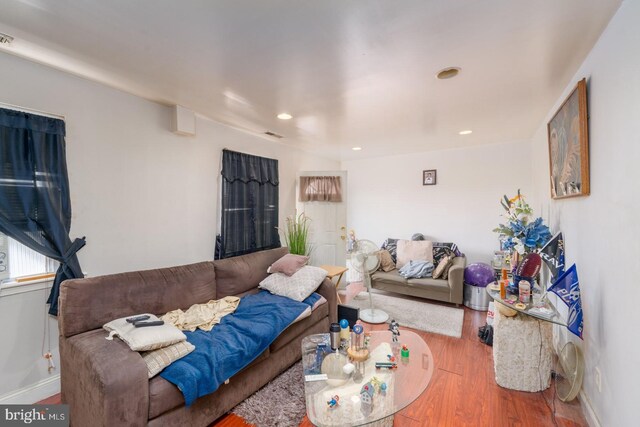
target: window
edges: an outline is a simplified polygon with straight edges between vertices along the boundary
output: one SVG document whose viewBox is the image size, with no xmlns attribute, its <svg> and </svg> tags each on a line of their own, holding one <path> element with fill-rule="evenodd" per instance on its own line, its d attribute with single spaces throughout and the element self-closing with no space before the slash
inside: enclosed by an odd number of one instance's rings
<svg viewBox="0 0 640 427">
<path fill-rule="evenodd" d="M 279 202 L 278 185 L 278 160 L 270 159 L 227 150 L 223 150 L 222 185 L 222 204 L 221 232 L 216 245 L 216 258 L 225 258 L 277 247 L 281 246 L 277 228 L 278 224 L 278 206 Z"/>
<path fill-rule="evenodd" d="M 56 316 L 60 284 L 65 280 L 84 276 L 75 253 L 86 244 L 84 238 L 71 240 L 69 233 L 71 222 L 71 204 L 66 162 L 65 125 L 63 120 L 22 111 L 0 108 L 0 231 L 43 256 L 38 256 L 16 244 L 6 241 L 8 266 L 11 276 L 51 269 L 47 258 L 58 260 L 64 267 L 57 270 L 47 302 L 50 306 L 48 313 Z"/>
<path fill-rule="evenodd" d="M 57 269 L 59 263 L 29 248 L 1 233 L 0 234 L 0 281 L 4 281 L 27 276 L 32 276 L 49 273 L 54 273 Z"/>
</svg>

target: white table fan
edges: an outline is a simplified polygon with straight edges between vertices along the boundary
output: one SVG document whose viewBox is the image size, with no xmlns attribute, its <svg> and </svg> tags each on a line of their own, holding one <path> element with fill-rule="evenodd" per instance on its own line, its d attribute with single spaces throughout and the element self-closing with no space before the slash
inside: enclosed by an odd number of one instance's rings
<svg viewBox="0 0 640 427">
<path fill-rule="evenodd" d="M 370 304 L 370 308 L 360 310 L 360 319 L 368 323 L 377 324 L 386 322 L 390 316 L 387 313 L 374 307 L 372 296 L 371 278 L 370 275 L 378 269 L 380 261 L 375 252 L 379 250 L 378 246 L 373 242 L 369 240 L 358 240 L 355 245 L 355 248 L 351 255 L 351 264 L 355 270 L 362 273 L 364 283 L 369 293 Z"/>
</svg>

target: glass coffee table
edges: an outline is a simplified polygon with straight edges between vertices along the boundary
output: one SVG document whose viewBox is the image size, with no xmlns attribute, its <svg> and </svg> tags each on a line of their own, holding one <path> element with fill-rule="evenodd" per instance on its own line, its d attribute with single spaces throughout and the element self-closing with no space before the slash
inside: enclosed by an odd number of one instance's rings
<svg viewBox="0 0 640 427">
<path fill-rule="evenodd" d="M 369 357 L 365 362 L 354 363 L 356 370 L 348 376 L 342 372 L 342 366 L 348 362 L 346 354 L 326 353 L 317 350 L 325 345 L 330 351 L 329 334 L 318 334 L 305 337 L 302 342 L 302 358 L 305 377 L 305 395 L 308 418 L 315 426 L 393 426 L 393 415 L 407 406 L 419 397 L 429 384 L 434 370 L 433 356 L 427 344 L 419 335 L 407 330 L 401 330 L 398 343 L 392 343 L 391 331 L 374 331 L 370 332 Z M 375 362 L 389 362 L 388 354 L 394 356 L 398 367 L 394 369 L 376 369 Z M 330 363 L 324 363 L 329 378 L 325 380 L 313 380 L 315 375 L 321 373 L 321 365 L 328 356 Z M 400 357 L 402 345 L 406 345 L 409 350 L 409 358 Z"/>
</svg>

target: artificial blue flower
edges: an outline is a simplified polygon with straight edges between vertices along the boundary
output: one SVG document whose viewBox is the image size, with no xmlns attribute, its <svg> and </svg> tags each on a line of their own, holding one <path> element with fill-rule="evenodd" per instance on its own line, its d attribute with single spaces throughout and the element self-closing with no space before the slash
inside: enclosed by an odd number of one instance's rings
<svg viewBox="0 0 640 427">
<path fill-rule="evenodd" d="M 503 237 L 502 247 L 508 251 L 515 250 L 521 254 L 531 252 L 536 249 L 541 247 L 549 241 L 551 234 L 548 227 L 543 224 L 543 219 L 539 217 L 532 222 L 528 222 L 533 211 L 525 201 L 523 197 L 518 190 L 518 196 L 510 199 L 506 195 L 501 203 L 506 212 L 507 225 L 501 224 L 494 231 L 500 233 Z"/>
<path fill-rule="evenodd" d="M 537 218 L 535 221 L 529 224 L 525 227 L 524 234 L 522 239 L 523 243 L 526 247 L 534 249 L 542 246 L 551 238 L 551 234 L 547 226 L 542 224 L 543 221 L 542 218 Z"/>
<path fill-rule="evenodd" d="M 512 237 L 508 237 L 504 240 L 503 245 L 504 250 L 510 251 L 512 249 L 516 246 L 516 241 L 515 243 Z"/>
<path fill-rule="evenodd" d="M 514 236 L 518 237 L 522 235 L 525 231 L 525 227 L 521 220 L 516 222 L 510 222 L 509 226 L 510 228 L 513 232 Z"/>
</svg>

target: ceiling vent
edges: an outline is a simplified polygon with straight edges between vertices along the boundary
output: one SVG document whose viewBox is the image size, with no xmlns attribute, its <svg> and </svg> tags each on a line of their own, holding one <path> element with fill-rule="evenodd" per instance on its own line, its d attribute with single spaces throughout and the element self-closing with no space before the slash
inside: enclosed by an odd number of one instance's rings
<svg viewBox="0 0 640 427">
<path fill-rule="evenodd" d="M 0 33 L 0 44 L 9 44 L 15 39 L 11 36 L 3 33 Z"/>
<path fill-rule="evenodd" d="M 449 79 L 457 76 L 461 70 L 461 68 L 457 67 L 449 67 L 439 71 L 435 76 L 439 79 Z"/>
<path fill-rule="evenodd" d="M 263 133 L 266 135 L 280 139 L 284 138 L 283 137 L 283 136 L 270 131 L 267 131 Z"/>
</svg>

